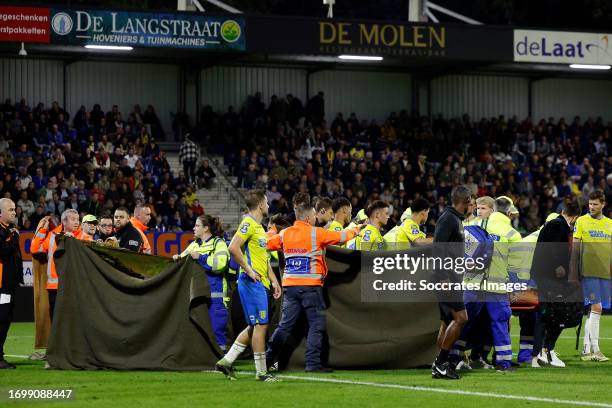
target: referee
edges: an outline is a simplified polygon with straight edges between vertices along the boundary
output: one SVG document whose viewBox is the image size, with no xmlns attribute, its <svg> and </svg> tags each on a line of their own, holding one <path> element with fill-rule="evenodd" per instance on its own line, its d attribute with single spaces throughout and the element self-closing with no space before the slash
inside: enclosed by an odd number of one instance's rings
<svg viewBox="0 0 612 408">
<path fill-rule="evenodd" d="M 23 267 L 19 243 L 19 234 L 14 225 L 16 218 L 16 210 L 15 203 L 11 200 L 3 197 L 0 201 L 0 300 L 0 369 L 15 369 L 16 366 L 7 362 L 4 358 L 4 346 L 12 319 L 15 290 L 18 285 L 23 282 Z"/>
<path fill-rule="evenodd" d="M 438 298 L 441 324 L 438 335 L 437 343 L 440 350 L 432 366 L 432 378 L 460 379 L 458 375 L 449 361 L 449 353 L 451 348 L 460 335 L 463 327 L 467 321 L 468 317 L 463 300 L 448 299 L 446 293 L 438 292 Z M 465 185 L 459 185 L 452 190 L 451 195 L 452 206 L 447 207 L 438 219 L 434 235 L 434 245 L 438 243 L 449 243 L 444 245 L 442 258 L 450 257 L 454 259 L 463 258 L 464 254 L 464 235 L 462 221 L 471 204 L 471 192 Z M 461 282 L 463 278 L 452 270 L 442 270 L 436 272 L 435 281 L 440 282 Z"/>
</svg>

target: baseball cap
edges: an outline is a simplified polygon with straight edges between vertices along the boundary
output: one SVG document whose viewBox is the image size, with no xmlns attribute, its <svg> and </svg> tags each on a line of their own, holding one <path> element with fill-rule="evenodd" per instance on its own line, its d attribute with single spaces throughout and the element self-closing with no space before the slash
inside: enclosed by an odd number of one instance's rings
<svg viewBox="0 0 612 408">
<path fill-rule="evenodd" d="M 89 215 L 85 215 L 82 220 L 82 223 L 87 223 L 98 224 L 98 220 L 97 219 L 94 215 L 88 214 Z"/>
<path fill-rule="evenodd" d="M 410 217 L 411 217 L 412 213 L 412 211 L 410 207 L 408 207 L 403 213 L 401 216 L 400 221 L 403 222 Z"/>
<path fill-rule="evenodd" d="M 553 220 L 559 217 L 559 214 L 555 212 L 553 212 L 549 214 L 546 219 L 545 222 L 548 222 Z"/>
<path fill-rule="evenodd" d="M 364 220 L 368 218 L 366 214 L 364 209 L 362 209 L 357 213 L 356 218 L 359 221 Z"/>
<path fill-rule="evenodd" d="M 496 200 L 498 199 L 502 199 L 502 198 L 507 200 L 511 202 L 512 205 L 514 205 L 514 204 L 513 200 L 509 197 L 504 195 L 500 196 L 499 195 L 496 199 Z"/>
</svg>

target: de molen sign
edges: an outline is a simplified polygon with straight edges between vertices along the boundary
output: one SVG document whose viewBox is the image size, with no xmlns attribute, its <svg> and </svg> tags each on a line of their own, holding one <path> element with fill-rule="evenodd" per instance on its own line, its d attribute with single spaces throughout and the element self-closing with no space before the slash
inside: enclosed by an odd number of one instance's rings
<svg viewBox="0 0 612 408">
<path fill-rule="evenodd" d="M 319 21 L 319 52 L 334 54 L 371 54 L 384 55 L 444 57 L 447 45 L 446 36 L 446 28 L 442 26 L 422 25 L 412 25 L 399 23 L 337 22 Z"/>
<path fill-rule="evenodd" d="M 245 24 L 244 18 L 235 16 L 228 17 L 212 16 L 200 14 L 180 14 L 68 9 L 51 9 L 50 17 L 51 33 L 51 43 L 70 45 L 108 45 L 142 47 L 191 48 L 213 50 L 231 50 L 244 51 L 246 47 Z"/>
<path fill-rule="evenodd" d="M 45 8 L 24 7 L 0 6 L 0 41 L 19 42 L 49 43 L 50 38 L 49 31 L 49 9 Z"/>
<path fill-rule="evenodd" d="M 609 38 L 612 34 L 585 33 L 575 32 L 560 32 L 529 30 L 514 30 L 514 61 L 523 62 L 557 63 L 607 64 L 612 64 L 612 49 L 609 45 Z"/>
</svg>

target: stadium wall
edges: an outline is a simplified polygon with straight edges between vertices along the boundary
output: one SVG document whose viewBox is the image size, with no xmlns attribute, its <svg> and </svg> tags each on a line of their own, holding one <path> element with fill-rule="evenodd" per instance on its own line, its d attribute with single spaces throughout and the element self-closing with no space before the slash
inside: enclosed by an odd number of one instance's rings
<svg viewBox="0 0 612 408">
<path fill-rule="evenodd" d="M 401 73 L 370 72 L 335 70 L 333 71 L 319 71 L 312 74 L 309 83 L 309 87 L 311 98 L 319 91 L 323 91 L 325 95 L 325 108 L 326 119 L 331 123 L 338 112 L 342 112 L 346 119 L 351 112 L 355 112 L 359 119 L 376 119 L 381 123 L 393 111 L 399 113 L 402 109 L 411 112 L 411 93 L 412 79 L 409 74 Z"/>
<path fill-rule="evenodd" d="M 105 112 L 111 109 L 113 104 L 117 104 L 124 120 L 128 119 L 129 114 L 135 104 L 140 104 L 143 113 L 149 103 L 153 105 L 164 129 L 171 130 L 172 118 L 169 112 L 176 113 L 178 109 L 179 87 L 179 67 L 174 65 L 97 62 L 84 61 L 71 64 L 67 67 L 66 105 L 65 109 L 73 115 L 77 112 L 82 104 L 90 111 L 94 103 L 99 103 Z"/>
<path fill-rule="evenodd" d="M 431 86 L 431 99 L 432 109 L 431 114 L 435 116 L 441 113 L 445 118 L 460 117 L 465 113 L 469 114 L 472 120 L 479 120 L 484 117 L 489 118 L 504 115 L 508 118 L 515 115 L 519 118 L 524 118 L 528 116 L 528 78 L 504 76 L 453 75 L 433 79 Z"/>
<path fill-rule="evenodd" d="M 563 116 L 568 124 L 572 122 L 574 116 L 579 115 L 583 121 L 590 117 L 594 118 L 601 116 L 605 122 L 612 121 L 612 81 L 594 80 L 552 79 L 547 79 L 533 82 L 533 120 L 546 119 L 551 116 L 557 119 Z"/>
<path fill-rule="evenodd" d="M 23 97 L 33 109 L 39 102 L 43 102 L 48 108 L 54 100 L 63 105 L 64 84 L 63 67 L 63 61 L 38 59 L 12 58 L 4 58 L 0 60 L 0 96 L 2 104 L 6 98 L 11 98 L 14 103 L 19 102 Z"/>
<path fill-rule="evenodd" d="M 364 72 L 337 70 L 331 71 L 317 71 L 309 75 L 306 69 L 284 68 L 219 66 L 201 70 L 201 106 L 211 105 L 215 111 L 225 112 L 230 104 L 238 112 L 246 100 L 247 95 L 253 95 L 258 91 L 262 93 L 263 101 L 267 104 L 273 94 L 284 98 L 288 92 L 302 100 L 305 106 L 308 98 L 322 90 L 325 94 L 326 119 L 331 122 L 338 111 L 347 116 L 354 111 L 359 118 L 384 120 L 391 111 L 411 110 L 411 78 L 409 74 L 394 73 Z"/>
<path fill-rule="evenodd" d="M 306 83 L 307 71 L 303 69 L 256 67 L 217 66 L 202 70 L 200 74 L 201 106 L 211 105 L 216 112 L 226 112 L 229 106 L 233 106 L 235 111 L 239 111 L 245 102 L 248 95 L 253 95 L 258 92 L 262 93 L 263 102 L 268 104 L 271 96 L 276 95 L 284 98 L 289 92 L 305 103 L 306 97 Z"/>
</svg>

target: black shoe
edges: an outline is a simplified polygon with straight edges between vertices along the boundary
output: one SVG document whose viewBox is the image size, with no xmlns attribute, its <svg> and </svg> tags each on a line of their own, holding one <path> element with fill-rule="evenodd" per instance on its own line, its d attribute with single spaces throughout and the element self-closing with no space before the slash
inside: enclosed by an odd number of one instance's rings
<svg viewBox="0 0 612 408">
<path fill-rule="evenodd" d="M 334 372 L 334 370 L 328 367 L 323 367 L 322 365 L 322 367 L 310 369 L 308 368 L 305 369 L 305 372 L 312 373 L 330 373 Z"/>
<path fill-rule="evenodd" d="M 460 377 L 453 368 L 448 361 L 441 364 L 436 362 L 432 363 L 432 378 L 437 379 L 459 379 Z"/>
<path fill-rule="evenodd" d="M 506 367 L 498 365 L 495 368 L 496 372 L 505 374 L 506 373 L 516 372 L 516 368 L 512 366 Z"/>
<path fill-rule="evenodd" d="M 16 366 L 13 364 L 9 363 L 5 360 L 3 359 L 4 358 L 0 359 L 0 369 L 16 369 Z"/>
</svg>

